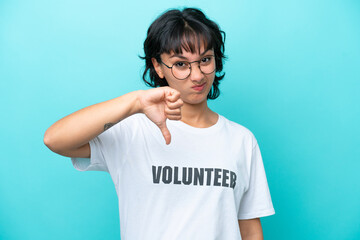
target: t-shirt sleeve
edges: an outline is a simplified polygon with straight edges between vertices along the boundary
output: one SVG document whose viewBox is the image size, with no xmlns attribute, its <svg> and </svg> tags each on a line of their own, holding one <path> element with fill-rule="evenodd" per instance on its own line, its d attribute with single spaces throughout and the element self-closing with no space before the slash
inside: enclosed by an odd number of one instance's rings
<svg viewBox="0 0 360 240">
<path fill-rule="evenodd" d="M 109 129 L 101 133 L 101 134 L 89 141 L 90 149 L 90 158 L 71 158 L 72 163 L 75 168 L 80 171 L 104 171 L 110 173 L 109 169 L 111 170 L 116 169 L 121 162 L 121 157 L 119 156 L 123 151 L 124 146 L 124 142 L 122 138 L 122 127 L 121 121 Z"/>
<path fill-rule="evenodd" d="M 90 153 L 90 158 L 71 158 L 72 163 L 75 168 L 76 169 L 80 171 L 104 171 L 108 172 L 107 164 L 106 163 L 101 149 L 102 141 L 101 137 L 98 136 L 93 139 L 89 141 L 90 148 L 91 154 Z"/>
<path fill-rule="evenodd" d="M 251 219 L 256 218 L 263 217 L 275 214 L 268 185 L 264 167 L 260 150 L 258 145 L 255 140 L 255 145 L 252 150 L 251 160 L 250 165 L 250 171 L 249 186 L 243 196 L 240 205 L 238 213 L 238 219 Z"/>
</svg>

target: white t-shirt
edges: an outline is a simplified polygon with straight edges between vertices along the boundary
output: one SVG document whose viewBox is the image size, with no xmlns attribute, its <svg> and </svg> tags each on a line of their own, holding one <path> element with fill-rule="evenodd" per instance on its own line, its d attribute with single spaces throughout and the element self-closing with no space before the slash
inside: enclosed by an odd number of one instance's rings
<svg viewBox="0 0 360 240">
<path fill-rule="evenodd" d="M 246 128 L 241 125 L 231 121 L 220 115 L 216 124 L 207 128 L 196 128 L 179 121 L 167 119 L 167 125 L 172 137 L 170 145 L 166 145 L 160 129 L 142 113 L 137 113 L 123 120 L 90 141 L 91 158 L 72 158 L 72 162 L 75 168 L 81 171 L 95 170 L 109 172 L 115 185 L 118 197 L 119 207 L 121 240 L 141 240 L 145 239 L 164 240 L 182 239 L 211 240 L 219 239 L 234 240 L 241 240 L 238 219 L 249 219 L 267 216 L 275 214 L 270 194 L 260 151 L 254 135 Z"/>
</svg>

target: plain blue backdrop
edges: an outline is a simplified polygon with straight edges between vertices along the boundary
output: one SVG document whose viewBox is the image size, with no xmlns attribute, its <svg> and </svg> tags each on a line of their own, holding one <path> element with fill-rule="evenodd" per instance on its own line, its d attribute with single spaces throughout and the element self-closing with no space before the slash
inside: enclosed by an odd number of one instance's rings
<svg viewBox="0 0 360 240">
<path fill-rule="evenodd" d="M 137 89 L 147 89 L 140 78 L 145 65 L 138 55 L 143 55 L 143 42 L 150 23 L 161 13 L 170 8 L 187 6 L 200 8 L 226 32 L 226 76 L 220 85 L 221 95 L 217 100 L 209 102 L 211 109 L 243 125 L 252 131 L 259 142 L 276 215 L 262 218 L 265 239 L 325 239 L 360 239 L 360 161 L 359 132 L 360 114 L 360 2 L 355 0 L 296 0 L 183 1 L 178 5 L 171 1 L 90 1 L 0 0 L 0 85 L 1 101 L 0 238 L 5 240 L 44 239 L 120 239 L 119 217 L 116 192 L 109 175 L 101 172 L 78 172 L 72 166 L 70 159 L 51 152 L 43 143 L 43 136 L 46 129 L 57 120 L 84 107 L 116 97 Z"/>
</svg>

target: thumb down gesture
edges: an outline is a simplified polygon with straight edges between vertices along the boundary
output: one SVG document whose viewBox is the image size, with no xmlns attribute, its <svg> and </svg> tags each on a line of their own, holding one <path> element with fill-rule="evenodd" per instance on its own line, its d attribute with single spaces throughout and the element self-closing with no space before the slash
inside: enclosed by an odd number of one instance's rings
<svg viewBox="0 0 360 240">
<path fill-rule="evenodd" d="M 166 144 L 170 144 L 171 140 L 171 135 L 166 125 L 166 119 L 175 120 L 181 120 L 181 106 L 184 104 L 180 97 L 180 92 L 172 88 L 168 87 L 159 87 L 157 88 L 151 89 L 144 91 L 139 100 L 140 100 L 141 111 L 153 122 L 158 126 L 165 140 Z"/>
</svg>

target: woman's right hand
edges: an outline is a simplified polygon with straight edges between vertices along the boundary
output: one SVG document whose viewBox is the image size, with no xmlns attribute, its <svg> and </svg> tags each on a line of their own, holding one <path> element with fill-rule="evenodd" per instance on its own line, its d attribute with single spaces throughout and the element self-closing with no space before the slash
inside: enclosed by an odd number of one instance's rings
<svg viewBox="0 0 360 240">
<path fill-rule="evenodd" d="M 141 111 L 153 122 L 159 127 L 166 142 L 166 144 L 170 144 L 171 140 L 171 135 L 166 125 L 166 119 L 175 120 L 181 120 L 181 106 L 184 104 L 180 97 L 180 92 L 172 88 L 168 87 L 159 87 L 157 88 L 151 89 L 143 91 L 139 99 Z"/>
</svg>

